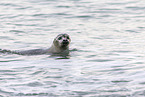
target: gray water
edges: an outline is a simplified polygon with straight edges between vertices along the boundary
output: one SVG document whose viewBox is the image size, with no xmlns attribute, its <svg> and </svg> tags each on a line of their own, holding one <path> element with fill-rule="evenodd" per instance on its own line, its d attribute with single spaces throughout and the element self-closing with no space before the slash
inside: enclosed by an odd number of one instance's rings
<svg viewBox="0 0 145 97">
<path fill-rule="evenodd" d="M 0 97 L 65 97 L 145 97 L 145 33 L 145 0 L 0 0 L 0 49 L 21 50 L 27 50 L 35 48 L 45 48 L 50 47 L 54 38 L 61 33 L 68 33 L 71 37 L 72 43 L 71 41 L 70 49 L 75 49 L 70 54 L 69 58 L 63 58 L 59 56 L 42 55 L 32 56 L 25 56 L 13 54 L 6 54 L 0 53 Z"/>
</svg>

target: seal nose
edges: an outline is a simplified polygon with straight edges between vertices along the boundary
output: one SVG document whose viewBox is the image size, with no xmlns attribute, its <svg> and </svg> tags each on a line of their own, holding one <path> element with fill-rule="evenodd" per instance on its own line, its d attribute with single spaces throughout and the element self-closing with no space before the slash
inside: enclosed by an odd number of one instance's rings
<svg viewBox="0 0 145 97">
<path fill-rule="evenodd" d="M 63 44 L 68 44 L 69 43 L 67 39 L 64 39 L 63 42 Z"/>
</svg>

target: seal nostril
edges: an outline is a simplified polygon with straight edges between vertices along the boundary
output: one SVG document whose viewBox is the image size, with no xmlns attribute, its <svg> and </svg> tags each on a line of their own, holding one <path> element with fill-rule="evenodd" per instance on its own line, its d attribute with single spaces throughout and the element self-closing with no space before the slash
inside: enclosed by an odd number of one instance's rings
<svg viewBox="0 0 145 97">
<path fill-rule="evenodd" d="M 63 40 L 63 42 L 67 42 L 69 40 Z"/>
</svg>

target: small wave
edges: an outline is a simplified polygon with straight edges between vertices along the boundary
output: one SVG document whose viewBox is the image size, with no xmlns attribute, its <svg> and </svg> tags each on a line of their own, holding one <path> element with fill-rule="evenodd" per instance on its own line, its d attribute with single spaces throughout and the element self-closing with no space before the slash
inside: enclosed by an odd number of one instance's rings
<svg viewBox="0 0 145 97">
<path fill-rule="evenodd" d="M 89 62 L 106 62 L 113 61 L 115 60 L 107 59 L 94 59 L 92 60 L 86 60 Z"/>
<path fill-rule="evenodd" d="M 16 94 L 16 96 L 40 96 L 43 97 L 41 96 L 46 97 L 55 97 L 57 96 L 52 93 L 18 93 L 20 94 Z"/>
</svg>

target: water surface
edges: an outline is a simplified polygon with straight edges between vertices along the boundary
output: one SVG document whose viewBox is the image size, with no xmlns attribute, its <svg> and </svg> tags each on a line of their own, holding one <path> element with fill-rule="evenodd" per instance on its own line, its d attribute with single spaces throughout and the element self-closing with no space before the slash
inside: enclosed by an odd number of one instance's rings
<svg viewBox="0 0 145 97">
<path fill-rule="evenodd" d="M 54 38 L 61 33 L 68 33 L 71 37 L 72 42 L 69 49 L 75 49 L 70 54 L 70 58 L 63 58 L 59 56 L 42 55 L 32 56 L 25 56 L 13 54 L 0 54 L 0 97 L 23 97 L 27 96 L 36 97 L 139 97 L 145 96 L 145 60 L 144 62 L 145 56 L 145 18 L 145 0 L 125 0 L 121 1 L 111 0 L 108 1 L 104 0 L 37 0 L 4 0 L 0 2 L 0 49 L 25 50 L 36 48 L 41 48 L 50 47 Z"/>
</svg>

